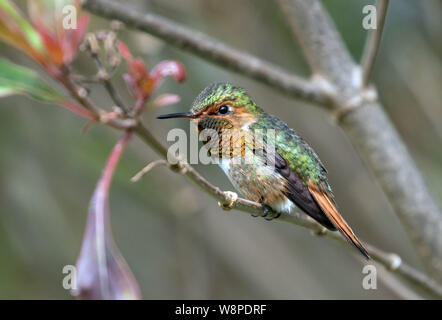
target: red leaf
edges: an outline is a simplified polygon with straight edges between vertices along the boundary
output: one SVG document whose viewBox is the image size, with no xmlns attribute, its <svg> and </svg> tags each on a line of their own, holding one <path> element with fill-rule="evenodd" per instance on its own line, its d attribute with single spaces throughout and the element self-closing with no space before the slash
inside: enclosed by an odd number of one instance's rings
<svg viewBox="0 0 442 320">
<path fill-rule="evenodd" d="M 89 21 L 89 15 L 83 14 L 79 19 L 77 25 L 77 29 L 73 29 L 67 30 L 62 39 L 63 55 L 63 60 L 65 65 L 70 64 L 77 54 L 80 45 L 88 29 Z"/>
<path fill-rule="evenodd" d="M 156 97 L 154 101 L 144 106 L 145 100 L 141 99 L 136 105 L 135 110 L 138 113 L 140 113 L 151 109 L 173 104 L 177 103 L 180 101 L 180 97 L 178 95 L 174 94 L 163 94 L 157 97 Z"/>
<path fill-rule="evenodd" d="M 87 30 L 89 23 L 89 16 L 81 13 L 80 1 L 63 0 L 62 3 L 56 3 L 49 1 L 28 1 L 28 10 L 33 24 L 42 38 L 47 52 L 46 65 L 52 65 L 52 67 L 57 67 L 70 64 L 77 54 L 79 46 Z M 63 27 L 64 15 L 62 8 L 69 3 L 76 7 L 78 17 L 75 30 Z"/>
<path fill-rule="evenodd" d="M 33 25 L 37 31 L 40 35 L 46 49 L 46 52 L 50 59 L 49 62 L 47 58 L 45 58 L 44 63 L 47 64 L 52 63 L 60 66 L 63 62 L 63 49 L 56 36 L 51 33 L 47 30 L 43 24 L 37 23 Z"/>
<path fill-rule="evenodd" d="M 151 108 L 162 107 L 168 105 L 174 104 L 179 102 L 181 97 L 175 94 L 163 94 L 155 98 L 155 100 L 149 105 Z"/>
<path fill-rule="evenodd" d="M 0 39 L 4 41 L 27 54 L 43 65 L 43 59 L 44 49 L 38 34 L 26 20 L 22 16 L 20 11 L 13 2 L 7 1 L 2 1 L 0 4 Z"/>
<path fill-rule="evenodd" d="M 125 74 L 124 73 L 123 78 L 130 93 L 134 96 L 138 96 L 139 93 L 136 91 L 138 90 L 136 86 L 136 84 L 133 78 L 130 74 Z"/>
<path fill-rule="evenodd" d="M 148 71 L 146 66 L 144 62 L 142 60 L 138 59 L 132 59 L 129 63 L 129 69 L 131 73 L 134 77 L 137 83 L 141 83 L 141 82 L 146 80 L 149 79 Z"/>
<path fill-rule="evenodd" d="M 184 66 L 180 63 L 176 61 L 164 61 L 160 63 L 149 73 L 146 65 L 142 60 L 134 58 L 125 44 L 119 41 L 118 47 L 122 56 L 128 62 L 129 75 L 125 75 L 125 80 L 131 90 L 137 99 L 144 102 L 149 98 L 151 94 L 162 82 L 165 77 L 170 76 L 174 77 L 179 82 L 185 81 L 186 75 Z M 142 103 L 138 104 L 142 106 Z"/>
<path fill-rule="evenodd" d="M 141 299 L 140 292 L 136 281 L 130 269 L 113 240 L 110 224 L 109 211 L 108 196 L 111 180 L 120 157 L 124 149 L 133 134 L 129 131 L 117 143 L 113 149 L 94 192 L 90 203 L 86 229 L 83 241 L 81 252 L 77 262 L 77 287 L 71 292 L 75 296 L 84 299 Z"/>
<path fill-rule="evenodd" d="M 119 42 L 118 44 L 118 48 L 123 58 L 129 61 L 133 59 L 133 57 L 128 48 L 123 42 Z"/>
<path fill-rule="evenodd" d="M 174 77 L 177 82 L 182 83 L 186 78 L 186 74 L 184 66 L 180 62 L 171 60 L 167 60 L 161 62 L 153 68 L 149 76 L 154 80 L 155 84 L 154 88 L 158 87 L 162 82 L 165 77 L 170 76 Z"/>
</svg>

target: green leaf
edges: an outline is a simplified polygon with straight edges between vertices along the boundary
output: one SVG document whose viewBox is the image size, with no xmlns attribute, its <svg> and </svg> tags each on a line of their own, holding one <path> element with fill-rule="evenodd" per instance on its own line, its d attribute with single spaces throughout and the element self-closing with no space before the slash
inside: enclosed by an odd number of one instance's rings
<svg viewBox="0 0 442 320">
<path fill-rule="evenodd" d="M 41 53 L 44 49 L 43 43 L 39 34 L 30 23 L 24 19 L 15 4 L 7 0 L 0 0 L 0 9 L 12 19 L 18 26 L 21 30 L 26 39 L 27 43 L 35 50 Z M 13 25 L 8 25 L 12 22 L 0 21 L 0 24 L 5 26 L 0 33 L 10 32 L 15 29 Z"/>
<path fill-rule="evenodd" d="M 0 97 L 3 97 L 8 96 L 14 94 L 14 90 L 10 89 L 11 88 L 6 88 L 0 87 Z"/>
<path fill-rule="evenodd" d="M 38 74 L 31 70 L 12 63 L 10 61 L 0 58 L 0 97 L 13 94 L 26 94 L 38 101 L 45 102 L 59 102 L 63 100 L 63 96 L 48 86 L 41 78 Z"/>
</svg>

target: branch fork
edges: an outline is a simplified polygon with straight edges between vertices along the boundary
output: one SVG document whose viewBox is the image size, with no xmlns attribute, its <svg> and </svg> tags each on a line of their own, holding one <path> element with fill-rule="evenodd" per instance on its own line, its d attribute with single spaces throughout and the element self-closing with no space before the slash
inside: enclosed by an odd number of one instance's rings
<svg viewBox="0 0 442 320">
<path fill-rule="evenodd" d="M 331 116 L 332 122 L 338 125 L 340 125 L 344 118 L 351 113 L 361 108 L 372 105 L 378 101 L 378 94 L 376 88 L 372 86 L 368 86 L 370 87 L 363 88 L 355 95 L 340 107 L 331 112 Z"/>
</svg>

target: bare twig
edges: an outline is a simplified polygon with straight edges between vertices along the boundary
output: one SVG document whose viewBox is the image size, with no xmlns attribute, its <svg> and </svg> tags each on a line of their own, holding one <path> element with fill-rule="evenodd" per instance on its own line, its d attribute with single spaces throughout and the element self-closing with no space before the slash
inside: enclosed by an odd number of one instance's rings
<svg viewBox="0 0 442 320">
<path fill-rule="evenodd" d="M 303 79 L 286 72 L 279 67 L 254 56 L 231 47 L 224 43 L 165 18 L 152 13 L 142 13 L 129 7 L 126 3 L 104 0 L 83 0 L 83 6 L 91 12 L 104 17 L 122 21 L 126 25 L 149 33 L 160 38 L 177 47 L 187 50 L 224 67 L 262 82 L 285 93 L 312 103 L 328 106 L 330 102 L 327 95 L 314 82 Z"/>
<path fill-rule="evenodd" d="M 130 179 L 133 182 L 137 182 L 145 175 L 151 170 L 156 167 L 159 166 L 165 165 L 166 167 L 168 164 L 168 162 L 166 160 L 162 159 L 151 162 L 147 165 Z"/>
<path fill-rule="evenodd" d="M 319 0 L 278 0 L 282 7 L 293 29 L 294 33 L 301 43 L 306 57 L 314 73 L 321 75 L 340 93 L 333 98 L 337 110 L 345 109 L 350 105 L 355 105 L 344 115 L 340 116 L 340 124 L 367 165 L 373 172 L 375 177 L 394 209 L 426 268 L 438 282 L 442 283 L 442 214 L 430 194 L 406 147 L 378 101 L 358 98 L 365 96 L 359 67 L 354 63 L 333 22 Z"/>
<path fill-rule="evenodd" d="M 374 66 L 376 58 L 380 44 L 388 6 L 389 4 L 389 0 L 378 0 L 376 8 L 377 14 L 377 24 L 376 29 L 370 31 L 367 40 L 363 55 L 361 62 L 362 70 L 362 76 L 363 78 L 362 83 L 363 87 L 367 87 L 369 83 Z"/>
<path fill-rule="evenodd" d="M 99 78 L 102 82 L 105 88 L 109 95 L 116 105 L 117 106 L 123 110 L 124 114 L 127 115 L 130 113 L 130 110 L 123 101 L 118 92 L 114 87 L 109 77 L 109 76 L 108 72 L 104 69 L 99 69 Z M 99 65 L 98 62 L 100 61 L 97 55 L 95 55 L 94 58 L 97 63 L 97 67 Z"/>
<path fill-rule="evenodd" d="M 73 82 L 70 76 L 70 71 L 66 68 L 63 73 L 59 80 L 69 92 L 73 98 L 77 100 L 83 106 L 92 113 L 96 120 L 99 120 L 99 116 L 100 110 L 91 103 L 87 98 L 88 93 L 86 89 L 78 86 Z"/>
<path fill-rule="evenodd" d="M 95 34 L 89 34 L 87 39 L 88 43 L 87 48 L 95 63 L 97 67 L 98 72 L 96 77 L 104 86 L 109 95 L 116 105 L 118 107 L 127 115 L 131 112 L 130 111 L 123 101 L 118 92 L 114 87 L 110 79 L 110 76 L 108 71 L 102 62 L 99 56 L 99 48 L 98 41 Z"/>
<path fill-rule="evenodd" d="M 62 76 L 58 80 L 62 83 L 65 88 L 75 100 L 76 100 L 85 108 L 90 112 L 93 118 L 86 127 L 87 128 L 93 123 L 97 122 L 106 124 L 117 129 L 125 130 L 135 128 L 138 122 L 134 119 L 129 118 L 125 119 L 115 119 L 107 117 L 107 113 L 101 109 L 95 106 L 88 98 L 88 94 L 87 90 L 83 88 L 78 86 L 72 81 L 71 76 L 70 70 L 66 68 L 63 72 Z"/>
</svg>

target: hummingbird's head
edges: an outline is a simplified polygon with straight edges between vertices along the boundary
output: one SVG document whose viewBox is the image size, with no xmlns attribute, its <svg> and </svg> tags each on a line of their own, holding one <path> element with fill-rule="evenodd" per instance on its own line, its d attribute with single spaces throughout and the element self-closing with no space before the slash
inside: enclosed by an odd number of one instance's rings
<svg viewBox="0 0 442 320">
<path fill-rule="evenodd" d="M 205 88 L 197 97 L 194 101 L 189 112 L 162 115 L 156 118 L 162 119 L 183 117 L 188 118 L 193 122 L 197 122 L 199 131 L 206 129 L 213 129 L 220 131 L 226 128 L 230 129 L 241 128 L 245 125 L 255 122 L 258 116 L 263 112 L 256 104 L 243 88 L 237 87 L 227 83 L 214 83 Z"/>
</svg>

